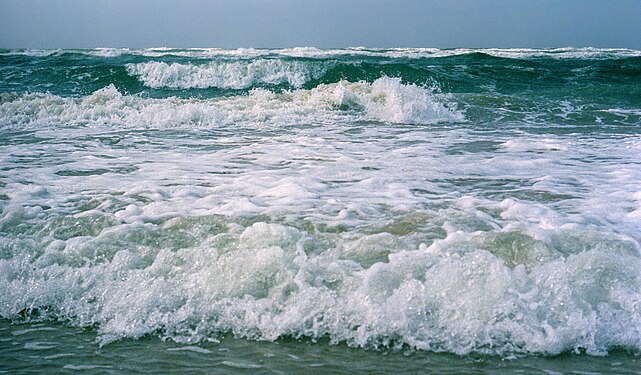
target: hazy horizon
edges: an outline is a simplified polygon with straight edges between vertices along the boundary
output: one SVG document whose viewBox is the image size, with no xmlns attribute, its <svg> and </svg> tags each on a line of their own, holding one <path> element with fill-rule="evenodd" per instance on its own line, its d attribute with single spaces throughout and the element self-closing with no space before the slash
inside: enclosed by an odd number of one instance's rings
<svg viewBox="0 0 641 375">
<path fill-rule="evenodd" d="M 494 0 L 410 1 L 397 2 L 382 0 L 351 2 L 332 0 L 324 2 L 310 1 L 279 1 L 243 0 L 231 3 L 219 0 L 205 3 L 195 0 L 179 2 L 142 0 L 133 2 L 118 0 L 87 2 L 76 0 L 52 2 L 40 0 L 0 1 L 0 48 L 138 48 L 161 47 L 189 48 L 208 47 L 231 48 L 275 48 L 307 46 L 321 48 L 361 47 L 508 48 L 602 47 L 641 49 L 641 7 L 637 0 L 625 0 L 614 3 L 600 0 L 573 0 L 560 3 L 551 0 L 521 1 Z"/>
</svg>

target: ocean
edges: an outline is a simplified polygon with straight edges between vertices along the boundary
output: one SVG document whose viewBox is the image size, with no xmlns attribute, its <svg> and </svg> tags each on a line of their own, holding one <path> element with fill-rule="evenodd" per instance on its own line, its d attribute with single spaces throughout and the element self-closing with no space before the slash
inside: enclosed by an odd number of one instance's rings
<svg viewBox="0 0 641 375">
<path fill-rule="evenodd" d="M 545 49 L 488 49 L 370 48 L 306 49 L 172 49 L 0 50 L 0 373 L 34 372 L 267 373 L 641 373 L 641 50 L 572 48 Z"/>
</svg>

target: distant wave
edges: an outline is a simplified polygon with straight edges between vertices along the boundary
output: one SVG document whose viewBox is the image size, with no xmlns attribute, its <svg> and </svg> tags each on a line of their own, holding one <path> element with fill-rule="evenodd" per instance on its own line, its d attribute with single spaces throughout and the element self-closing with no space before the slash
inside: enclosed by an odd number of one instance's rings
<svg viewBox="0 0 641 375">
<path fill-rule="evenodd" d="M 107 48 L 64 50 L 58 49 L 8 49 L 0 50 L 0 55 L 20 55 L 42 57 L 66 53 L 76 53 L 102 57 L 116 57 L 124 55 L 155 57 L 172 56 L 205 59 L 222 57 L 233 58 L 286 57 L 317 58 L 329 58 L 341 56 L 381 57 L 394 58 L 424 58 L 445 57 L 481 53 L 497 57 L 525 59 L 532 58 L 579 59 L 614 59 L 641 56 L 641 50 L 618 48 L 596 48 L 592 47 L 576 48 L 570 47 L 537 49 L 533 48 L 463 48 L 449 49 L 427 48 L 376 48 L 354 47 L 338 49 L 321 49 L 313 47 L 302 47 L 275 49 L 240 48 L 236 49 L 209 48 L 161 48 L 134 49 L 126 48 Z"/>
<path fill-rule="evenodd" d="M 127 71 L 132 75 L 139 77 L 146 86 L 153 88 L 208 88 L 212 87 L 221 88 L 241 89 L 248 88 L 260 83 L 274 85 L 285 83 L 296 88 L 300 87 L 310 80 L 318 78 L 323 75 L 331 64 L 327 63 L 307 63 L 299 61 L 287 61 L 272 59 L 258 59 L 260 60 L 225 62 L 217 61 L 202 65 L 158 62 L 154 61 L 144 63 L 127 65 Z"/>
<path fill-rule="evenodd" d="M 481 53 L 497 57 L 525 59 L 530 58 L 585 59 L 615 59 L 629 57 L 641 57 L 641 50 L 618 48 L 595 48 L 591 47 L 579 48 L 568 47 L 539 49 L 527 48 L 463 48 L 449 49 L 427 48 L 373 48 L 357 47 L 338 49 L 321 49 L 313 47 L 294 47 L 296 48 L 273 49 L 257 49 L 251 48 L 229 49 L 207 48 L 183 49 L 159 48 L 132 51 L 123 49 L 123 53 L 129 53 L 152 57 L 157 57 L 170 55 L 186 57 L 207 58 L 226 56 L 227 57 L 247 57 L 252 58 L 268 56 L 283 56 L 307 58 L 329 58 L 339 56 L 354 56 L 400 58 L 424 58 L 445 57 Z"/>
</svg>

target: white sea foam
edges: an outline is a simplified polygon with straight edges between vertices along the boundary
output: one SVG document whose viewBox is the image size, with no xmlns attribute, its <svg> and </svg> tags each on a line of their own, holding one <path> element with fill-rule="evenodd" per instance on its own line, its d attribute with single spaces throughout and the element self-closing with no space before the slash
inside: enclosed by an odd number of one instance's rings
<svg viewBox="0 0 641 375">
<path fill-rule="evenodd" d="M 50 327 L 39 327 L 37 328 L 24 329 L 22 330 L 12 331 L 12 335 L 17 336 L 28 334 L 30 334 L 34 332 L 49 331 L 54 331 L 57 329 Z"/>
<path fill-rule="evenodd" d="M 428 89 L 411 84 L 406 85 L 401 83 L 400 79 L 384 77 L 378 79 L 371 84 L 361 82 L 357 83 L 352 83 L 341 81 L 335 84 L 321 85 L 311 90 L 295 92 L 293 97 L 294 101 L 300 101 L 327 106 L 331 108 L 364 110 L 369 119 L 384 121 L 394 123 L 427 124 L 442 122 L 459 122 L 464 121 L 463 115 L 457 111 L 453 104 L 446 105 L 436 99 L 437 96 Z M 445 96 L 440 97 L 446 100 Z"/>
<path fill-rule="evenodd" d="M 239 89 L 247 88 L 261 84 L 277 85 L 285 83 L 292 87 L 298 88 L 310 80 L 318 78 L 323 75 L 330 65 L 326 63 L 314 63 L 295 61 L 284 61 L 280 59 L 260 59 L 249 61 L 217 61 L 202 65 L 158 62 L 150 62 L 127 65 L 127 71 L 132 75 L 139 77 L 146 86 L 154 88 L 207 88 L 211 87 Z"/>
<path fill-rule="evenodd" d="M 213 105 L 207 105 L 197 101 L 193 102 L 180 100 L 173 98 L 157 100 L 146 100 L 138 97 L 122 95 L 112 84 L 111 85 L 95 92 L 91 95 L 83 98 L 65 98 L 50 94 L 27 94 L 13 101 L 1 102 L 0 107 L 0 122 L 3 127 L 10 126 L 21 126 L 25 125 L 38 127 L 59 126 L 112 126 L 161 127 L 184 126 L 206 126 L 218 124 L 219 110 Z"/>
<path fill-rule="evenodd" d="M 132 53 L 132 50 L 128 48 L 97 48 L 93 50 L 82 50 L 85 54 L 101 57 L 118 57 L 124 54 L 128 54 Z"/>
<path fill-rule="evenodd" d="M 67 317 L 82 325 L 98 323 L 102 341 L 106 342 L 123 337 L 137 337 L 158 330 L 178 341 L 190 342 L 228 331 L 247 338 L 273 340 L 284 335 L 320 337 L 327 335 L 334 340 L 364 347 L 408 345 L 416 348 L 465 354 L 471 352 L 498 354 L 525 352 L 556 354 L 563 351 L 584 349 L 593 354 L 603 353 L 613 346 L 640 347 L 637 305 L 641 282 L 637 271 L 641 264 L 637 248 L 626 242 L 609 242 L 600 247 L 589 239 L 585 244 L 593 248 L 562 257 L 551 246 L 553 242 L 536 240 L 528 235 L 506 232 L 487 238 L 485 234 L 472 235 L 472 241 L 451 241 L 449 236 L 428 246 L 407 246 L 365 264 L 353 261 L 351 250 L 344 254 L 337 247 L 323 253 L 313 249 L 321 244 L 308 235 L 288 228 L 293 237 L 282 236 L 282 229 L 254 231 L 256 224 L 243 230 L 223 233 L 232 237 L 215 247 L 203 246 L 175 250 L 149 247 L 139 249 L 94 243 L 90 246 L 112 246 L 113 250 L 83 266 L 69 264 L 69 248 L 47 261 L 43 258 L 29 270 L 19 265 L 22 260 L 2 260 L 3 282 L 10 287 L 3 291 L 2 316 L 11 316 L 26 303 L 36 299 L 58 317 Z M 388 247 L 387 235 L 368 241 L 380 248 Z M 111 240 L 125 241 L 130 235 L 126 229 Z M 153 230 L 138 233 L 151 241 L 156 235 Z M 538 247 L 540 254 L 532 258 L 523 257 Z M 579 232 L 567 240 L 584 238 Z M 24 276 L 16 278 L 10 276 L 19 272 Z M 275 224 L 257 223 L 267 228 Z M 520 258 L 513 251 L 524 251 Z"/>
<path fill-rule="evenodd" d="M 255 364 L 248 362 L 240 362 L 226 361 L 222 361 L 221 364 L 228 367 L 239 369 L 258 369 L 262 367 L 261 365 Z"/>
<path fill-rule="evenodd" d="M 56 344 L 52 342 L 29 342 L 24 345 L 24 349 L 31 350 L 48 350 L 52 349 L 56 347 Z"/>
<path fill-rule="evenodd" d="M 151 48 L 132 51 L 132 54 L 134 54 L 150 57 L 175 56 L 194 58 L 204 58 L 206 59 L 220 57 L 239 58 L 243 59 L 248 58 L 254 58 L 271 55 L 273 50 L 266 49 L 244 48 L 233 49 L 213 48 L 193 48 L 183 49 L 161 48 Z"/>
<path fill-rule="evenodd" d="M 166 55 L 172 55 L 185 57 L 208 58 L 223 56 L 228 57 L 239 57 L 243 58 L 267 56 L 271 55 L 310 58 L 329 58 L 337 56 L 353 56 L 403 58 L 417 58 L 446 57 L 470 54 L 479 52 L 498 57 L 511 58 L 534 58 L 547 57 L 561 59 L 573 58 L 586 59 L 603 59 L 641 56 L 641 50 L 617 48 L 595 48 L 591 47 L 579 48 L 566 47 L 562 48 L 537 49 L 527 48 L 515 48 L 499 49 L 495 48 L 475 49 L 464 48 L 450 49 L 424 48 L 374 48 L 356 47 L 340 49 L 321 49 L 313 47 L 294 47 L 296 48 L 273 49 L 230 49 L 208 48 L 182 50 L 162 49 L 156 49 L 140 50 L 136 52 L 143 55 L 156 57 Z"/>
<path fill-rule="evenodd" d="M 188 351 L 197 353 L 202 354 L 211 354 L 212 352 L 213 351 L 207 349 L 196 346 L 180 346 L 182 347 L 170 348 L 166 350 L 169 351 L 173 352 L 184 351 Z"/>
<path fill-rule="evenodd" d="M 501 146 L 512 151 L 567 151 L 567 145 L 552 139 L 522 140 L 524 139 L 516 139 L 512 140 L 509 140 L 503 143 Z"/>
<path fill-rule="evenodd" d="M 8 56 L 17 55 L 21 56 L 40 57 L 46 57 L 59 54 L 65 50 L 59 49 L 13 49 L 1 52 L 0 51 L 0 55 L 10 55 Z"/>
<path fill-rule="evenodd" d="M 641 50 L 618 48 L 595 48 L 591 47 L 577 48 L 570 47 L 541 49 L 525 48 L 483 48 L 477 49 L 463 48 L 449 49 L 427 48 L 374 48 L 356 47 L 340 49 L 321 49 L 313 47 L 294 47 L 296 48 L 272 49 L 244 49 L 197 48 L 184 50 L 166 49 L 149 49 L 132 51 L 132 53 L 153 57 L 168 55 L 197 58 L 231 57 L 242 58 L 252 58 L 268 56 L 285 56 L 307 58 L 330 58 L 340 56 L 350 56 L 402 58 L 433 58 L 455 56 L 477 53 L 482 53 L 497 57 L 522 59 L 547 57 L 558 59 L 606 59 L 632 57 L 641 57 Z"/>
<path fill-rule="evenodd" d="M 342 81 L 307 89 L 277 92 L 261 89 L 240 96 L 209 100 L 169 98 L 152 99 L 122 94 L 112 85 L 79 99 L 46 94 L 2 95 L 0 110 L 0 316 L 12 319 L 54 318 L 73 325 L 96 327 L 100 343 L 152 334 L 190 345 L 200 341 L 214 341 L 227 333 L 262 341 L 290 337 L 326 338 L 357 347 L 407 347 L 437 351 L 496 354 L 582 352 L 601 355 L 616 347 L 641 351 L 641 237 L 641 168 L 641 142 L 635 136 L 546 134 L 457 122 L 465 120 L 444 95 L 385 76 L 371 83 Z M 395 122 L 418 124 L 452 122 L 446 126 L 399 126 Z M 47 350 L 48 343 L 32 343 L 31 350 Z M 29 337 L 29 332 L 16 331 L 17 337 Z M 203 351 L 188 345 L 181 350 Z"/>
<path fill-rule="evenodd" d="M 520 48 L 508 49 L 491 49 L 469 50 L 480 52 L 497 57 L 514 58 L 539 58 L 544 57 L 558 59 L 609 59 L 614 58 L 637 57 L 641 56 L 641 51 L 639 50 L 616 48 L 591 48 L 593 47 L 577 48 L 567 47 L 565 48 L 541 49 L 524 49 Z"/>
<path fill-rule="evenodd" d="M 42 139 L 58 139 L 58 143 L 38 142 L 2 146 L 3 201 L 0 222 L 0 316 L 14 318 L 34 311 L 82 326 L 96 326 L 102 343 L 154 333 L 185 343 L 215 339 L 225 332 L 252 339 L 273 340 L 284 336 L 321 338 L 365 348 L 406 345 L 424 350 L 501 354 L 582 351 L 600 355 L 615 347 L 641 349 L 641 285 L 638 229 L 641 225 L 639 182 L 639 142 L 634 139 L 580 139 L 550 135 L 540 136 L 491 133 L 498 149 L 472 150 L 466 155 L 445 152 L 462 141 L 487 141 L 485 134 L 462 129 L 371 127 L 357 128 L 359 138 L 335 125 L 291 130 L 260 139 L 206 135 L 173 139 L 126 132 L 117 144 L 99 140 L 117 136 L 108 128 L 88 138 L 86 131 L 63 128 L 38 132 Z M 358 84 L 361 90 L 373 90 L 374 85 Z M 319 101 L 326 104 L 328 93 L 322 92 Z M 617 163 L 597 161 L 606 156 Z M 30 155 L 40 155 L 37 160 L 24 159 Z"/>
<path fill-rule="evenodd" d="M 247 126 L 282 126 L 362 119 L 396 123 L 421 124 L 464 121 L 464 117 L 449 100 L 447 96 L 434 93 L 429 89 L 410 84 L 402 84 L 399 79 L 383 77 L 371 83 L 351 83 L 343 81 L 333 84 L 321 85 L 310 90 L 296 90 L 278 94 L 265 90 L 254 90 L 248 95 L 215 100 L 183 99 L 174 98 L 152 99 L 123 95 L 112 85 L 83 98 L 65 98 L 49 94 L 27 94 L 0 102 L 0 127 L 29 127 L 44 128 L 52 126 L 80 126 L 99 127 L 104 126 L 138 128 Z"/>
</svg>

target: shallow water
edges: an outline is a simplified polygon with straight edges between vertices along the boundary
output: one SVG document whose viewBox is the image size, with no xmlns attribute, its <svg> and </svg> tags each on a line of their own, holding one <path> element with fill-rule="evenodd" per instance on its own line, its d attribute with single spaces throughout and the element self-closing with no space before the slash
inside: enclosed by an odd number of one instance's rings
<svg viewBox="0 0 641 375">
<path fill-rule="evenodd" d="M 509 359 L 491 356 L 459 356 L 443 353 L 439 354 L 406 349 L 399 351 L 376 351 L 351 348 L 344 345 L 329 345 L 325 338 L 319 341 L 282 339 L 272 342 L 251 341 L 225 337 L 217 343 L 201 343 L 189 345 L 177 344 L 171 341 L 163 341 L 152 335 L 137 340 L 125 339 L 101 348 L 95 341 L 96 332 L 90 329 L 72 328 L 60 323 L 11 324 L 2 320 L 0 327 L 0 369 L 3 373 L 51 371 L 57 373 L 76 373 L 80 372 L 103 373 L 185 373 L 246 373 L 269 374 L 308 373 L 312 374 L 341 373 L 400 373 L 477 374 L 516 373 L 539 374 L 606 374 L 621 373 L 630 374 L 641 373 L 639 355 L 616 350 L 605 357 L 569 354 L 551 357 L 529 356 Z"/>
</svg>

